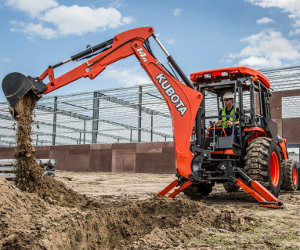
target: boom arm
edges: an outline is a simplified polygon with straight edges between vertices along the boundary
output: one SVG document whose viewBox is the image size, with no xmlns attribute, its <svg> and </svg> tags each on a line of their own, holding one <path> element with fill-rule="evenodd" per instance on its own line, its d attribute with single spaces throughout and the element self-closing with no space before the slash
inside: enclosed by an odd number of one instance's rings
<svg viewBox="0 0 300 250">
<path fill-rule="evenodd" d="M 88 77 L 92 80 L 97 76 L 110 64 L 134 54 L 140 63 L 142 67 L 146 72 L 162 95 L 167 103 L 172 117 L 174 142 L 176 158 L 176 166 L 178 174 L 187 178 L 191 171 L 191 162 L 193 158 L 193 154 L 190 150 L 190 140 L 195 119 L 198 109 L 203 97 L 202 94 L 194 90 L 188 79 L 184 75 L 176 63 L 163 47 L 153 33 L 154 29 L 151 27 L 144 27 L 127 31 L 119 34 L 105 43 L 98 45 L 98 48 L 104 48 L 104 51 L 79 66 L 55 79 L 53 69 L 69 61 L 77 59 L 93 52 L 94 47 L 80 53 L 63 62 L 53 66 L 49 66 L 40 77 L 43 81 L 48 75 L 49 81 L 47 84 L 47 90 L 42 93 L 47 94 L 82 77 Z M 185 85 L 176 79 L 166 71 L 159 62 L 144 45 L 150 36 L 153 36 L 165 53 L 177 72 L 188 86 Z M 111 45 L 111 48 L 106 47 Z"/>
</svg>

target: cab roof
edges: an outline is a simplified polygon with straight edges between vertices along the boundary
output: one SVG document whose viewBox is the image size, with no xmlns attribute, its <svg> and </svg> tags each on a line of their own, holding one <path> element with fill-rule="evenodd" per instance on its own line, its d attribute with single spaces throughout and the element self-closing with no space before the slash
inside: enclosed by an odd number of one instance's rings
<svg viewBox="0 0 300 250">
<path fill-rule="evenodd" d="M 265 87 L 269 89 L 270 87 L 270 83 L 266 76 L 265 76 L 260 72 L 251 68 L 243 66 L 239 66 L 237 67 L 233 67 L 217 69 L 203 71 L 192 73 L 190 75 L 191 80 L 196 84 L 206 83 L 211 82 L 220 81 L 224 79 L 233 78 L 237 78 L 246 76 L 250 76 L 257 77 L 257 78 Z"/>
</svg>

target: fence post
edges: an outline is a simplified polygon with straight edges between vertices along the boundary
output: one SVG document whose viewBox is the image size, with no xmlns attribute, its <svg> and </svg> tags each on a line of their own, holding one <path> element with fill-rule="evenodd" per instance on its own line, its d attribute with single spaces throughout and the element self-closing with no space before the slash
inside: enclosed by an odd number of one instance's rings
<svg viewBox="0 0 300 250">
<path fill-rule="evenodd" d="M 85 144 L 86 140 L 86 119 L 84 119 L 84 133 L 83 140 L 83 144 Z"/>
<path fill-rule="evenodd" d="M 138 142 L 141 142 L 141 134 L 142 118 L 142 86 L 139 86 L 139 99 L 138 114 Z"/>
<path fill-rule="evenodd" d="M 153 111 L 151 111 L 151 142 L 153 142 Z"/>
<path fill-rule="evenodd" d="M 98 128 L 99 116 L 99 94 L 98 92 L 94 92 L 93 106 L 93 110 L 92 127 L 92 144 L 97 143 Z"/>
<path fill-rule="evenodd" d="M 52 145 L 55 145 L 56 143 L 56 131 L 57 115 L 57 101 L 58 97 L 56 95 L 54 98 L 54 107 L 53 120 L 53 124 L 52 139 Z"/>
</svg>

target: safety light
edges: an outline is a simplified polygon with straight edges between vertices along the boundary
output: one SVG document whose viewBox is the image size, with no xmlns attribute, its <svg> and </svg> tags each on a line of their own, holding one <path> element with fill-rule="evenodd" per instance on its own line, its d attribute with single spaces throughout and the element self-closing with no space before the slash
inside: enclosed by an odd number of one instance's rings
<svg viewBox="0 0 300 250">
<path fill-rule="evenodd" d="M 211 79 L 212 77 L 211 73 L 208 73 L 204 74 L 204 79 Z"/>
<path fill-rule="evenodd" d="M 222 78 L 223 77 L 227 77 L 229 75 L 228 71 L 224 71 L 222 72 L 221 73 Z"/>
</svg>

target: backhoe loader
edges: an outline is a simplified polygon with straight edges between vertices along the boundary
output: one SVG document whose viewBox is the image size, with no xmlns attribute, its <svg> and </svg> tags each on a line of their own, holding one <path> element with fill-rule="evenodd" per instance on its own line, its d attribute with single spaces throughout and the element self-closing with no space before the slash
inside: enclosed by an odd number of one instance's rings
<svg viewBox="0 0 300 250">
<path fill-rule="evenodd" d="M 39 98 L 83 77 L 93 79 L 99 75 L 109 65 L 128 56 L 134 55 L 164 98 L 167 104 L 172 117 L 176 167 L 177 172 L 176 179 L 160 192 L 159 196 L 167 195 L 172 198 L 182 191 L 186 195 L 192 198 L 200 198 L 209 194 L 215 183 L 223 183 L 226 191 L 236 191 L 241 188 L 257 200 L 260 206 L 277 208 L 283 206 L 277 197 L 281 188 L 288 190 L 294 190 L 298 188 L 299 167 L 294 161 L 289 159 L 286 147 L 286 141 L 278 137 L 276 124 L 271 120 L 269 103 L 270 89 L 270 84 L 267 78 L 258 71 L 245 67 L 237 67 L 215 70 L 198 72 L 191 74 L 191 81 L 184 73 L 156 36 L 152 27 L 142 27 L 120 33 L 109 40 L 89 48 L 65 60 L 50 66 L 38 77 L 30 77 L 16 72 L 8 74 L 3 80 L 2 87 L 14 116 L 17 111 L 13 109 L 20 99 L 29 91 L 34 91 Z M 209 121 L 222 119 L 218 114 L 207 116 L 206 104 L 208 96 L 215 98 L 219 110 L 223 94 L 229 91 L 233 92 L 233 106 L 239 108 L 239 126 L 232 125 L 237 132 L 229 136 L 218 132 L 219 128 L 208 126 Z M 173 75 L 154 55 L 150 46 L 150 38 L 154 40 L 165 54 L 170 65 L 178 73 Z M 69 62 L 87 60 L 80 65 L 58 77 L 53 73 L 56 68 Z M 244 100 L 247 95 L 249 108 L 245 108 Z M 256 98 L 259 104 L 258 113 L 255 104 Z M 228 115 L 224 118 L 235 119 L 233 115 Z M 190 140 L 194 132 L 197 140 Z M 44 83 L 47 77 L 49 82 Z M 178 74 L 181 79 L 176 78 Z"/>
</svg>

